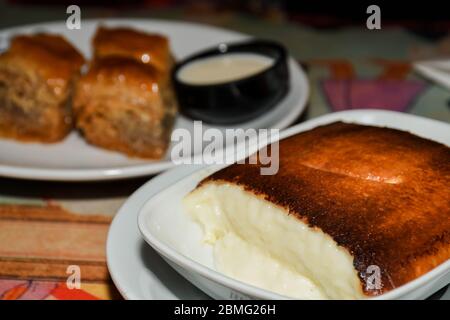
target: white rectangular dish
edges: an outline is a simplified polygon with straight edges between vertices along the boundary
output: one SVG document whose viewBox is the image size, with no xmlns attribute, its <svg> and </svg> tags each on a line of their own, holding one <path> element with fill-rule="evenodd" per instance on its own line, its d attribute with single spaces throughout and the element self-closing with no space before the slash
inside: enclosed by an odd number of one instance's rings
<svg viewBox="0 0 450 320">
<path fill-rule="evenodd" d="M 180 176 L 184 177 L 176 183 L 147 200 L 145 204 L 140 211 L 138 220 L 139 228 L 146 241 L 173 267 L 196 286 L 214 298 L 223 299 L 245 299 L 249 298 L 264 299 L 285 299 L 286 297 L 244 283 L 230 278 L 215 270 L 213 259 L 212 247 L 202 241 L 202 232 L 199 226 L 191 220 L 182 207 L 182 199 L 205 177 L 223 167 L 223 164 L 213 166 L 202 166 L 195 172 L 186 176 L 183 172 L 183 167 L 173 169 L 179 171 Z M 281 134 L 281 139 L 315 127 L 337 121 L 354 122 L 354 123 L 388 127 L 408 131 L 425 138 L 450 145 L 450 126 L 444 123 L 411 115 L 385 111 L 369 110 L 355 110 L 330 114 L 308 121 L 288 129 Z M 450 282 L 450 259 L 425 275 L 374 299 L 424 299 L 446 285 Z"/>
</svg>

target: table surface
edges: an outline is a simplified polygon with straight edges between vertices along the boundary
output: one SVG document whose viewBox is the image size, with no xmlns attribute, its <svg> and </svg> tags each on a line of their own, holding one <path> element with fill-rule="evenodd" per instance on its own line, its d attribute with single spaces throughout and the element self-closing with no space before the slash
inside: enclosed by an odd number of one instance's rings
<svg viewBox="0 0 450 320">
<path fill-rule="evenodd" d="M 240 14 L 222 13 L 202 15 L 179 9 L 121 11 L 100 9 L 82 9 L 82 18 L 104 17 L 130 17 L 189 20 L 232 29 L 259 37 L 273 39 L 283 42 L 289 49 L 291 54 L 306 68 L 312 89 L 310 100 L 307 110 L 298 121 L 315 117 L 333 111 L 360 107 L 383 108 L 416 114 L 450 123 L 450 92 L 419 77 L 412 72 L 411 61 L 432 58 L 450 53 L 450 37 L 434 40 L 424 38 L 398 27 L 369 32 L 363 25 L 330 30 L 319 30 L 291 22 L 275 20 L 264 20 Z M 145 177 L 117 182 L 73 183 L 38 182 L 0 178 L 0 299 L 103 299 L 120 298 L 109 277 L 105 261 L 105 242 L 109 223 L 120 206 L 130 194 L 151 177 Z M 34 8 L 10 7 L 0 2 L 0 29 L 24 24 L 65 19 L 65 8 L 38 7 Z M 69 290 L 65 284 L 69 265 L 78 265 L 83 273 L 81 289 Z"/>
</svg>

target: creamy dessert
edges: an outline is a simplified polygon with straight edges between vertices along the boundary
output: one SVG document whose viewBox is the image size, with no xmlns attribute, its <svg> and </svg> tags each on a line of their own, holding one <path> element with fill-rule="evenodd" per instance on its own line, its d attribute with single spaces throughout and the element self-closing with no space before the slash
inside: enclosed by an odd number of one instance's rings
<svg viewBox="0 0 450 320">
<path fill-rule="evenodd" d="M 202 181 L 184 200 L 185 209 L 203 228 L 206 241 L 213 245 L 216 268 L 230 277 L 294 298 L 359 299 L 382 294 L 417 278 L 450 258 L 450 147 L 397 130 L 343 123 L 333 123 L 287 138 L 280 142 L 280 169 L 275 176 L 260 175 L 260 165 L 236 164 L 219 171 Z"/>
<path fill-rule="evenodd" d="M 307 277 L 297 272 L 283 263 L 273 258 L 264 251 L 244 240 L 233 232 L 229 232 L 217 241 L 214 248 L 215 262 L 216 268 L 221 272 L 231 277 L 261 288 L 276 292 L 282 295 L 299 299 L 326 299 L 325 293 Z"/>
</svg>

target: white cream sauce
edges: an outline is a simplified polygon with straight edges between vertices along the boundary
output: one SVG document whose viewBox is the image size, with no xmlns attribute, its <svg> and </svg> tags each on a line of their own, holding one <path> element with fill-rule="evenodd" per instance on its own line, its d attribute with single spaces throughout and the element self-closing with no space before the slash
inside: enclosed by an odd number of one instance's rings
<svg viewBox="0 0 450 320">
<path fill-rule="evenodd" d="M 263 55 L 251 53 L 229 53 L 195 60 L 182 67 L 177 74 L 178 79 L 184 83 L 200 85 L 211 84 L 225 83 L 254 75 L 268 68 L 273 65 L 274 61 L 272 58 Z"/>
</svg>

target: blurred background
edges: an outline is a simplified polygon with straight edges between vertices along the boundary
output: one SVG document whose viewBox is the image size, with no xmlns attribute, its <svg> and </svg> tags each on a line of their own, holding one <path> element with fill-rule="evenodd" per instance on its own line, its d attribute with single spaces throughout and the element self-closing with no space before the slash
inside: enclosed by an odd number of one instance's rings
<svg viewBox="0 0 450 320">
<path fill-rule="evenodd" d="M 65 0 L 0 0 L 0 29 L 15 26 L 46 21 L 63 20 L 67 18 L 66 9 L 69 4 L 78 4 L 81 8 L 81 19 L 131 17 L 192 21 L 221 27 L 238 31 L 262 38 L 274 39 L 282 42 L 307 71 L 313 88 L 307 117 L 314 117 L 328 112 L 363 106 L 409 112 L 445 121 L 450 122 L 450 95 L 448 89 L 431 83 L 414 72 L 414 62 L 424 60 L 450 58 L 450 17 L 444 1 L 409 2 L 389 1 L 377 2 L 381 9 L 381 30 L 370 30 L 366 29 L 367 7 L 373 2 L 258 0 L 243 1 L 231 0 L 220 1 L 216 0 L 132 0 L 128 1 L 110 0 L 83 1 Z"/>
<path fill-rule="evenodd" d="M 201 21 L 213 24 L 223 24 L 232 19 L 235 15 L 245 16 L 249 19 L 260 19 L 277 23 L 298 23 L 321 28 L 331 28 L 362 24 L 366 21 L 365 11 L 368 5 L 373 4 L 381 5 L 383 12 L 383 25 L 388 26 L 399 25 L 407 27 L 414 32 L 431 37 L 439 37 L 447 34 L 450 26 L 450 17 L 444 1 L 439 1 L 410 3 L 402 5 L 393 1 L 358 1 L 354 3 L 346 1 L 320 1 L 252 0 L 247 1 L 231 0 L 146 0 L 96 0 L 92 1 L 84 0 L 0 0 L 1 16 L 1 27 L 48 20 L 59 19 L 67 6 L 71 4 L 76 4 L 82 6 L 84 18 L 101 17 L 159 17 Z"/>
</svg>

